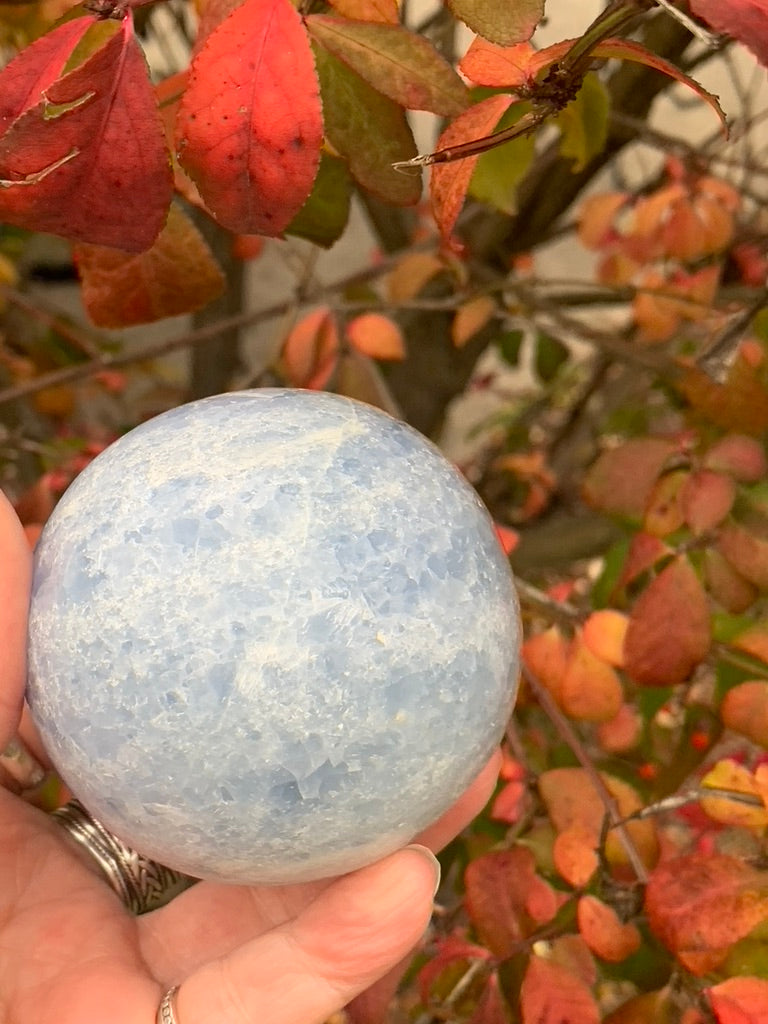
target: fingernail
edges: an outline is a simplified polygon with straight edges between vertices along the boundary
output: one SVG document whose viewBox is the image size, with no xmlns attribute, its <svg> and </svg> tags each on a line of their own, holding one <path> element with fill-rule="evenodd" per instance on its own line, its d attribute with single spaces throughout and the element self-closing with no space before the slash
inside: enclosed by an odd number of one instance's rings
<svg viewBox="0 0 768 1024">
<path fill-rule="evenodd" d="M 431 850 L 424 846 L 419 844 L 410 844 L 405 849 L 416 851 L 428 860 L 433 869 L 435 877 L 435 882 L 433 892 L 433 898 L 437 893 L 440 885 L 441 877 L 441 867 L 437 858 Z"/>
</svg>

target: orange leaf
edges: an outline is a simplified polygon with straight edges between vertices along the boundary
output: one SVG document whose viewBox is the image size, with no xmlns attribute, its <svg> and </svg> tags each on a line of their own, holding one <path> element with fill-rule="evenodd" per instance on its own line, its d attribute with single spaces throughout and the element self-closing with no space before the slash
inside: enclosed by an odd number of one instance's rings
<svg viewBox="0 0 768 1024">
<path fill-rule="evenodd" d="M 573 640 L 560 690 L 560 704 L 567 715 L 578 720 L 594 722 L 604 722 L 613 718 L 618 712 L 623 700 L 623 695 L 621 683 L 613 667 L 594 654 L 579 631 Z"/>
<path fill-rule="evenodd" d="M 768 748 L 768 681 L 754 680 L 740 683 L 727 692 L 720 709 L 720 715 L 725 727 L 745 736 L 758 745 Z"/>
<path fill-rule="evenodd" d="M 591 894 L 579 898 L 577 910 L 577 918 L 579 930 L 590 949 L 600 958 L 610 962 L 621 962 L 639 949 L 641 941 L 640 935 L 636 927 L 630 923 L 622 923 L 613 909 Z"/>
<path fill-rule="evenodd" d="M 497 311 L 496 301 L 490 296 L 479 296 L 462 304 L 457 309 L 452 324 L 451 331 L 452 341 L 457 348 L 461 348 L 484 327 Z"/>
<path fill-rule="evenodd" d="M 582 204 L 579 211 L 578 235 L 581 242 L 586 248 L 593 249 L 598 248 L 605 243 L 612 233 L 617 212 L 629 201 L 627 193 L 619 193 L 605 193 L 589 197 Z"/>
<path fill-rule="evenodd" d="M 419 295 L 428 282 L 446 269 L 444 262 L 433 253 L 408 253 L 398 260 L 394 268 L 387 278 L 387 289 L 389 297 L 393 303 L 405 302 Z"/>
<path fill-rule="evenodd" d="M 474 156 L 454 162 L 435 165 L 432 169 L 430 190 L 433 210 L 441 235 L 445 240 L 450 237 L 463 204 L 479 156 Z M 512 102 L 512 96 L 496 94 L 471 107 L 452 122 L 441 135 L 436 149 L 446 149 L 470 140 L 490 134 Z"/>
<path fill-rule="evenodd" d="M 753 806 L 722 797 L 702 797 L 700 804 L 705 813 L 715 821 L 728 825 L 763 830 L 768 824 L 768 812 L 763 805 Z M 731 759 L 724 759 L 717 762 L 707 773 L 701 781 L 701 785 L 704 790 L 708 787 L 748 794 L 762 799 L 761 790 L 750 771 L 742 765 Z"/>
<path fill-rule="evenodd" d="M 497 957 L 509 956 L 521 940 L 555 915 L 558 905 L 556 894 L 548 884 L 537 875 L 533 854 L 524 847 L 514 846 L 507 850 L 495 851 L 480 856 L 470 862 L 465 872 L 466 904 L 468 914 L 483 941 Z"/>
<path fill-rule="evenodd" d="M 646 892 L 646 909 L 650 926 L 657 936 L 693 974 L 702 975 L 716 968 L 727 956 L 731 946 L 768 918 L 768 875 L 733 857 L 715 853 L 695 853 L 663 862 L 652 874 Z"/>
<path fill-rule="evenodd" d="M 650 1024 L 665 1021 L 666 1015 L 667 991 L 663 990 L 645 993 L 634 997 L 623 1003 L 616 1009 L 603 1018 L 603 1024 Z M 685 1022 L 685 1024 L 693 1024 L 693 1022 Z M 684 1024 L 681 1018 L 680 1024 Z M 701 1024 L 705 1024 L 702 1019 Z"/>
<path fill-rule="evenodd" d="M 708 602 L 701 583 L 687 559 L 681 556 L 674 559 L 645 589 L 632 610 L 625 642 L 625 667 L 628 674 L 638 683 L 651 686 L 671 686 L 685 681 L 709 650 L 711 640 Z"/>
<path fill-rule="evenodd" d="M 399 24 L 399 9 L 397 0 L 329 0 L 330 6 L 345 18 L 363 21 L 369 21 L 390 24 Z"/>
<path fill-rule="evenodd" d="M 733 646 L 750 654 L 768 664 L 768 621 L 762 620 L 737 635 L 732 642 Z"/>
<path fill-rule="evenodd" d="M 549 945 L 548 956 L 549 960 L 558 964 L 580 979 L 589 986 L 595 984 L 598 974 L 593 955 L 581 936 L 577 934 L 565 934 L 554 938 Z"/>
<path fill-rule="evenodd" d="M 768 466 L 763 445 L 753 437 L 731 434 L 716 442 L 707 452 L 703 461 L 706 468 L 727 473 L 739 482 L 754 483 L 762 479 L 768 472 Z"/>
<path fill-rule="evenodd" d="M 335 368 L 339 349 L 339 341 L 335 318 L 328 308 L 323 307 L 308 314 L 294 326 L 285 339 L 282 351 L 282 365 L 285 374 L 293 386 L 320 389 L 328 382 Z"/>
<path fill-rule="evenodd" d="M 643 721 L 636 708 L 629 704 L 623 704 L 616 716 L 612 719 L 599 725 L 597 732 L 598 740 L 603 749 L 609 753 L 621 753 L 633 749 L 638 743 L 642 734 Z"/>
<path fill-rule="evenodd" d="M 521 1024 L 598 1024 L 600 1017 L 596 1002 L 589 988 L 578 978 L 560 965 L 534 955 L 530 958 L 520 991 Z"/>
<path fill-rule="evenodd" d="M 623 649 L 628 622 L 628 618 L 624 613 L 611 609 L 602 609 L 590 614 L 583 625 L 583 634 L 584 642 L 594 655 L 611 665 L 615 667 L 623 667 L 624 661 L 624 653 Z"/>
<path fill-rule="evenodd" d="M 643 522 L 644 530 L 651 535 L 663 537 L 681 528 L 684 522 L 681 493 L 689 474 L 687 470 L 675 470 L 661 475 L 653 487 L 646 506 Z"/>
<path fill-rule="evenodd" d="M 155 321 L 168 317 L 191 312 L 206 305 L 222 293 L 225 286 L 224 276 L 202 236 L 189 218 L 176 205 L 172 205 L 165 226 L 151 248 L 141 253 L 127 253 L 118 249 L 82 244 L 74 247 L 74 258 L 82 283 L 82 297 L 87 312 L 93 323 L 101 327 L 116 328 Z"/>
<path fill-rule="evenodd" d="M 718 1024 L 768 1024 L 768 980 L 761 978 L 744 976 L 730 978 L 708 989 L 707 994 Z"/>
<path fill-rule="evenodd" d="M 557 834 L 554 841 L 552 853 L 554 866 L 558 872 L 567 883 L 575 888 L 582 888 L 588 885 L 599 866 L 599 859 L 596 851 L 597 841 L 594 835 L 594 830 L 576 822 Z"/>
<path fill-rule="evenodd" d="M 586 474 L 583 490 L 584 499 L 595 508 L 610 515 L 638 518 L 643 514 L 655 483 L 668 459 L 678 450 L 672 442 L 656 438 L 639 438 L 629 440 L 618 446 L 604 452 L 590 468 Z"/>
<path fill-rule="evenodd" d="M 532 85 L 540 71 L 547 67 L 566 52 L 573 42 L 568 41 L 541 50 L 535 50 L 530 43 L 524 42 L 505 47 L 491 42 L 481 36 L 476 36 L 459 64 L 459 69 L 465 76 L 478 85 L 511 88 Z"/>
<path fill-rule="evenodd" d="M 301 18 L 290 0 L 246 0 L 212 31 L 192 60 L 189 83 L 180 106 L 176 139 L 181 164 L 197 185 L 206 204 L 221 225 L 239 233 L 278 235 L 288 226 L 309 196 L 318 170 L 323 133 L 319 88 L 310 44 Z"/>
<path fill-rule="evenodd" d="M 565 672 L 568 650 L 568 644 L 557 626 L 552 626 L 548 630 L 528 637 L 522 645 L 522 656 L 530 670 L 559 703 L 562 682 Z"/>
<path fill-rule="evenodd" d="M 717 427 L 759 437 L 768 430 L 768 391 L 756 369 L 740 350 L 724 383 L 719 383 L 698 367 L 686 366 L 673 384 L 687 400 L 693 409 Z"/>
<path fill-rule="evenodd" d="M 368 313 L 356 317 L 347 324 L 345 334 L 349 343 L 361 353 L 375 359 L 386 360 L 402 360 L 405 356 L 405 342 L 399 326 L 390 318 L 376 313 Z"/>
<path fill-rule="evenodd" d="M 575 825 L 579 825 L 590 834 L 592 847 L 597 848 L 607 807 L 583 768 L 557 768 L 543 772 L 538 781 L 539 790 L 553 824 L 559 833 Z M 651 820 L 629 822 L 626 827 L 644 863 L 652 866 L 659 854 L 655 826 Z M 639 810 L 642 804 L 638 793 L 626 783 L 605 773 L 600 773 L 602 780 L 615 802 L 620 814 L 626 817 Z M 627 863 L 626 852 L 612 829 L 606 843 L 606 858 L 621 875 Z"/>
</svg>

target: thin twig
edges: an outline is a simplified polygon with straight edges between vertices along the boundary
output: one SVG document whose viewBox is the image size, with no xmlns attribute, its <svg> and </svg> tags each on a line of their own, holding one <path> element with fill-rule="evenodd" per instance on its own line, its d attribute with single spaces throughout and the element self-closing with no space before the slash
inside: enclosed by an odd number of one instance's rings
<svg viewBox="0 0 768 1024">
<path fill-rule="evenodd" d="M 529 608 L 535 612 L 543 614 L 552 620 L 568 625 L 572 625 L 580 621 L 583 617 L 582 613 L 573 605 L 567 602 L 557 601 L 538 588 L 517 576 L 515 581 L 518 594 L 522 605 Z"/>
<path fill-rule="evenodd" d="M 676 7 L 668 0 L 655 0 L 655 2 L 693 34 L 694 36 L 711 49 L 715 47 L 717 42 L 716 37 L 714 36 L 691 18 L 684 12 Z"/>
<path fill-rule="evenodd" d="M 613 798 L 575 731 L 546 688 L 532 671 L 523 663 L 522 672 L 538 701 L 562 738 L 568 745 L 585 771 L 590 781 L 597 792 L 606 810 L 612 828 L 615 828 L 639 883 L 647 884 L 648 874 L 638 851 L 624 823 Z"/>
<path fill-rule="evenodd" d="M 755 315 L 768 305 L 768 288 L 764 288 L 757 296 L 754 301 L 732 318 L 697 361 L 698 367 L 708 374 L 716 383 L 723 383 L 732 358 L 745 332 Z"/>
<path fill-rule="evenodd" d="M 668 797 L 648 806 L 644 807 L 622 819 L 622 824 L 677 810 L 692 803 L 699 803 L 702 799 L 715 798 L 724 799 L 754 807 L 765 807 L 763 800 L 755 794 L 713 787 L 704 786 Z"/>
</svg>

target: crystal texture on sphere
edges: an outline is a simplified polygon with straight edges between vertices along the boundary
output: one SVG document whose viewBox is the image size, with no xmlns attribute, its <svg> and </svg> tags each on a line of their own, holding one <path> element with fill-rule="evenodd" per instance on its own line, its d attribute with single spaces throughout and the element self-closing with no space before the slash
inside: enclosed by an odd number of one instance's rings
<svg viewBox="0 0 768 1024">
<path fill-rule="evenodd" d="M 267 389 L 206 398 L 160 415 L 127 434 L 98 456 L 66 491 L 44 531 L 36 553 L 30 624 L 28 700 L 49 754 L 73 793 L 115 834 L 145 855 L 198 878 L 275 885 L 344 873 L 394 851 L 445 811 L 483 766 L 500 739 L 513 705 L 518 672 L 519 622 L 513 580 L 488 515 L 474 492 L 440 452 L 413 429 L 362 403 L 322 393 Z"/>
</svg>

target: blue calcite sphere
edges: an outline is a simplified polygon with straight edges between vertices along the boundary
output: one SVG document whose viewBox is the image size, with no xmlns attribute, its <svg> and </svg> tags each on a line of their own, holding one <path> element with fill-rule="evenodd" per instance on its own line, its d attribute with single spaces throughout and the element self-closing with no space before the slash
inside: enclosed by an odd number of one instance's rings
<svg viewBox="0 0 768 1024">
<path fill-rule="evenodd" d="M 326 394 L 288 390 L 260 390 L 208 398 L 157 416 L 114 443 L 77 478 L 55 509 L 37 548 L 31 609 L 28 701 L 50 755 L 73 792 L 111 831 L 144 854 L 194 876 L 235 882 L 285 883 L 344 873 L 395 850 L 445 811 L 483 766 L 503 732 L 514 701 L 518 670 L 519 623 L 513 581 L 487 514 L 469 485 L 433 446 L 411 428 L 362 403 Z"/>
</svg>

